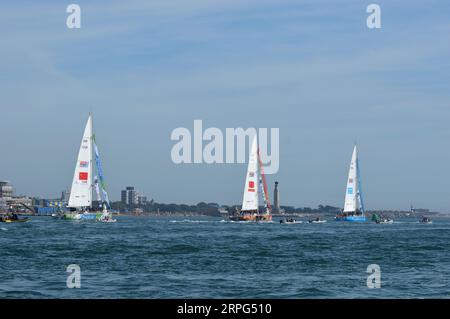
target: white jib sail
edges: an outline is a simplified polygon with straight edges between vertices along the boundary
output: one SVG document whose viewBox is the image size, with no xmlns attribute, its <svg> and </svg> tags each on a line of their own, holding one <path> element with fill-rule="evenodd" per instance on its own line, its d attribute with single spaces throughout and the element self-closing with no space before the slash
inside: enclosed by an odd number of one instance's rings
<svg viewBox="0 0 450 319">
<path fill-rule="evenodd" d="M 258 150 L 257 141 L 257 136 L 255 135 L 251 144 L 248 166 L 245 184 L 243 200 L 242 207 L 242 211 L 254 210 L 258 210 L 259 203 L 258 178 L 259 173 L 258 168 L 258 161 L 257 148 Z"/>
<path fill-rule="evenodd" d="M 84 132 L 76 164 L 68 205 L 70 207 L 90 207 L 92 202 L 92 117 L 90 114 L 84 131 Z"/>
<path fill-rule="evenodd" d="M 356 212 L 358 209 L 358 191 L 357 187 L 358 183 L 357 178 L 357 146 L 355 145 L 353 152 L 349 170 L 347 183 L 345 201 L 344 212 Z"/>
</svg>

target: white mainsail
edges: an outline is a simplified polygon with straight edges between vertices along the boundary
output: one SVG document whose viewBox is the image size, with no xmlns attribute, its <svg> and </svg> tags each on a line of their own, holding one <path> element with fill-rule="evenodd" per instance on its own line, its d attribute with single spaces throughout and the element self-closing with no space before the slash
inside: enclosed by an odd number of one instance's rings
<svg viewBox="0 0 450 319">
<path fill-rule="evenodd" d="M 92 202 L 92 115 L 90 114 L 85 128 L 77 160 L 68 205 L 68 207 L 74 207 L 78 208 L 85 207 L 90 207 Z"/>
<path fill-rule="evenodd" d="M 355 144 L 350 165 L 348 176 L 346 191 L 344 210 L 344 212 L 355 212 L 359 210 L 358 186 L 357 159 L 357 147 Z"/>
<path fill-rule="evenodd" d="M 258 178 L 259 173 L 258 168 L 258 155 L 257 136 L 255 135 L 251 144 L 249 156 L 249 160 L 246 179 L 245 184 L 243 201 L 242 206 L 242 211 L 249 211 L 258 210 L 259 203 Z"/>
</svg>

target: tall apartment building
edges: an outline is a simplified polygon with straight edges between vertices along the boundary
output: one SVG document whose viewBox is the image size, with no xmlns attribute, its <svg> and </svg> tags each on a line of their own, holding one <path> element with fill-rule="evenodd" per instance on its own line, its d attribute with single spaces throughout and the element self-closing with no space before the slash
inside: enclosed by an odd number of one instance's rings
<svg viewBox="0 0 450 319">
<path fill-rule="evenodd" d="M 130 186 L 129 186 L 125 188 L 127 189 L 121 191 L 121 201 L 123 204 L 130 205 L 137 205 L 138 203 L 138 195 L 134 187 Z"/>
</svg>

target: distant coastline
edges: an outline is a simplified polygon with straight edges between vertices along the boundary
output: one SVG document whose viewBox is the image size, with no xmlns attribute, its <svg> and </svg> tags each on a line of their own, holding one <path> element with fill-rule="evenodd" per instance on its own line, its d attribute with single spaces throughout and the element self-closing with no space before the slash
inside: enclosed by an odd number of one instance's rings
<svg viewBox="0 0 450 319">
<path fill-rule="evenodd" d="M 220 217 L 227 217 L 235 212 L 240 210 L 240 205 L 222 205 L 212 202 L 201 202 L 195 205 L 169 203 L 158 203 L 152 200 L 143 204 L 127 205 L 120 201 L 111 202 L 111 209 L 114 214 L 125 216 L 162 216 L 185 217 L 203 216 Z M 315 208 L 305 207 L 282 206 L 278 209 L 272 209 L 272 215 L 275 217 L 285 217 L 289 216 L 296 217 L 331 217 L 341 212 L 342 208 L 329 205 L 319 205 Z M 17 214 L 26 215 L 49 215 L 67 210 L 66 203 L 60 201 L 58 206 L 43 207 L 44 209 L 38 203 L 43 202 L 40 199 L 32 198 L 29 205 L 16 205 L 14 210 Z M 450 216 L 446 213 L 434 212 L 427 209 L 415 209 L 414 211 L 408 210 L 370 210 L 365 212 L 367 216 L 377 213 L 381 213 L 387 216 L 392 217 L 422 216 L 426 215 L 441 216 Z M 7 206 L 0 213 L 1 214 L 7 213 Z M 99 207 L 98 203 L 94 202 L 92 207 Z M 259 208 L 264 211 L 264 206 Z"/>
</svg>

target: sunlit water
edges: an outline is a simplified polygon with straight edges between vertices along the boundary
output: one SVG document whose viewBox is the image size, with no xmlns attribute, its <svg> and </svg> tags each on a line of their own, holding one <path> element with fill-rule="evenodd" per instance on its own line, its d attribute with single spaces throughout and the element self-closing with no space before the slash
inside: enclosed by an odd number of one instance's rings
<svg viewBox="0 0 450 319">
<path fill-rule="evenodd" d="M 111 224 L 88 221 L 82 222 L 55 220 L 48 217 L 34 217 L 28 223 L 0 224 L 0 298 L 19 298 L 374 298 L 421 298 L 450 296 L 450 220 L 436 218 L 431 225 L 421 224 L 415 219 L 402 219 L 391 225 L 379 225 L 369 222 L 361 224 L 329 221 L 324 224 L 280 224 L 276 221 L 272 223 L 235 223 L 207 217 L 181 218 L 118 217 L 118 223 Z M 67 276 L 66 267 L 71 264 L 78 264 L 81 268 L 81 289 L 69 289 L 66 285 Z M 378 264 L 381 268 L 381 289 L 367 289 L 368 264 Z"/>
</svg>

